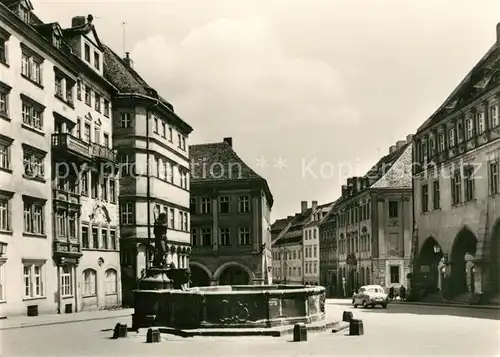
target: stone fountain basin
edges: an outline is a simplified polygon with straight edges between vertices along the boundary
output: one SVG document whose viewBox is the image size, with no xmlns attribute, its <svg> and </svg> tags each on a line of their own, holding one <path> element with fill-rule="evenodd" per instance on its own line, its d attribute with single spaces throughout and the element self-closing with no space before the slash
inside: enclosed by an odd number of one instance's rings
<svg viewBox="0 0 500 357">
<path fill-rule="evenodd" d="M 134 290 L 135 300 L 135 312 L 133 318 L 133 324 L 136 329 L 153 326 L 160 326 L 184 329 L 215 328 L 267 328 L 298 323 L 311 323 L 325 320 L 325 288 L 320 286 L 284 285 L 246 285 L 244 286 L 220 286 L 198 287 L 182 290 Z"/>
</svg>

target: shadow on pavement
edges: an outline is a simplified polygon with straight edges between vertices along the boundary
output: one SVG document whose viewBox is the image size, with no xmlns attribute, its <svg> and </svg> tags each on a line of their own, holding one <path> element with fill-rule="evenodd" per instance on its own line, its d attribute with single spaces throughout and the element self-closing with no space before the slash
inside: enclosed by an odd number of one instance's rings
<svg viewBox="0 0 500 357">
<path fill-rule="evenodd" d="M 444 315 L 461 317 L 477 318 L 495 320 L 500 320 L 500 310 L 492 309 L 470 308 L 447 306 L 436 306 L 416 305 L 396 303 L 390 303 L 386 309 L 377 307 L 375 308 L 361 309 L 365 312 L 372 313 L 395 314 L 406 314 L 429 315 Z"/>
</svg>

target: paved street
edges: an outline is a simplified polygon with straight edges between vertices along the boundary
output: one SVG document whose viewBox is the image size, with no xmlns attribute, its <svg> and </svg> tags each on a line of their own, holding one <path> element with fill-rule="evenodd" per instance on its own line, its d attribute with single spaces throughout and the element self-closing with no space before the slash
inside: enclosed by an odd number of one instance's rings
<svg viewBox="0 0 500 357">
<path fill-rule="evenodd" d="M 291 356 L 436 356 L 493 356 L 500 355 L 499 337 L 500 329 L 500 311 L 463 308 L 405 305 L 393 303 L 386 310 L 379 308 L 367 310 L 355 309 L 355 316 L 364 321 L 365 335 L 360 337 L 351 337 L 342 332 L 335 334 L 329 333 L 309 334 L 309 341 L 302 343 L 289 343 L 291 337 L 280 338 L 266 337 L 211 337 L 183 338 L 163 335 L 161 344 L 145 344 L 145 335 L 130 334 L 128 339 L 115 340 L 109 339 L 113 332 L 100 330 L 112 328 L 118 321 L 130 324 L 130 318 L 121 318 L 17 329 L 1 331 L 2 356 L 150 356 L 157 355 L 180 356 L 254 356 L 258 355 Z M 342 310 L 351 309 L 347 300 L 327 300 L 327 310 L 329 317 L 341 317 Z"/>
</svg>

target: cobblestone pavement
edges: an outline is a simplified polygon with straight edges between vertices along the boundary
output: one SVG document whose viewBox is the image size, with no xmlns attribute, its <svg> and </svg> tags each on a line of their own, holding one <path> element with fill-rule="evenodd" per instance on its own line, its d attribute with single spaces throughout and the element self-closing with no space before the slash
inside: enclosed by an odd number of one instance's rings
<svg viewBox="0 0 500 357">
<path fill-rule="evenodd" d="M 35 327 L 0 331 L 2 351 L 1 356 L 195 356 L 306 356 L 495 356 L 500 355 L 500 315 L 498 311 L 462 308 L 392 304 L 386 309 L 352 309 L 347 300 L 328 300 L 327 305 L 327 312 L 330 318 L 336 317 L 340 318 L 343 310 L 354 310 L 354 316 L 363 320 L 365 332 L 364 336 L 346 336 L 346 331 L 335 334 L 329 333 L 309 334 L 307 342 L 293 343 L 290 337 L 279 338 L 267 337 L 205 337 L 185 338 L 162 335 L 162 342 L 158 344 L 145 344 L 145 334 L 129 333 L 129 339 L 110 340 L 113 331 L 100 331 L 104 329 L 111 329 L 118 322 L 131 324 L 131 318 L 120 318 Z"/>
</svg>

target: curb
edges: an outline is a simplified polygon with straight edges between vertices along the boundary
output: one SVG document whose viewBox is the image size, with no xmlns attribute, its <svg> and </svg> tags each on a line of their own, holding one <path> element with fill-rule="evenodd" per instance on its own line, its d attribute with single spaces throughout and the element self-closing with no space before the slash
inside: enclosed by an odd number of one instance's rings
<svg viewBox="0 0 500 357">
<path fill-rule="evenodd" d="M 50 325 L 66 324 L 73 323 L 90 321 L 101 320 L 116 318 L 129 317 L 131 316 L 130 312 L 126 313 L 124 313 L 111 316 L 102 316 L 86 318 L 82 318 L 71 320 L 57 321 L 37 322 L 18 325 L 5 327 L 0 327 L 0 331 L 17 329 L 33 327 L 47 326 Z"/>
<path fill-rule="evenodd" d="M 417 305 L 428 306 L 453 307 L 466 308 L 480 309 L 487 310 L 496 310 L 500 311 L 500 306 L 488 305 L 483 305 L 461 304 L 457 304 L 441 303 L 419 302 L 402 302 L 396 303 L 392 302 L 389 304 L 408 305 L 414 305 L 419 306 Z"/>
</svg>

